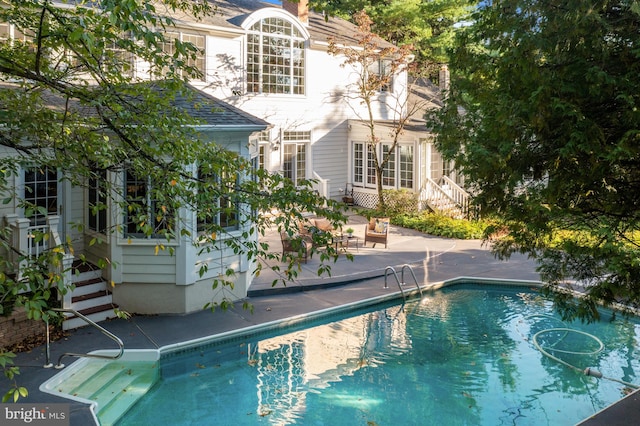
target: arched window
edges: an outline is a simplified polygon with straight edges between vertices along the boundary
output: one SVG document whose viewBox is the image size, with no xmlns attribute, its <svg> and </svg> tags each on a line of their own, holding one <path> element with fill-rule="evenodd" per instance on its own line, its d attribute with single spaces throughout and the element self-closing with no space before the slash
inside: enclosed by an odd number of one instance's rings
<svg viewBox="0 0 640 426">
<path fill-rule="evenodd" d="M 271 17 L 262 19 L 251 26 L 248 32 L 247 51 L 247 91 L 251 93 L 272 93 L 305 95 L 305 41 L 300 31 L 284 18 Z"/>
</svg>

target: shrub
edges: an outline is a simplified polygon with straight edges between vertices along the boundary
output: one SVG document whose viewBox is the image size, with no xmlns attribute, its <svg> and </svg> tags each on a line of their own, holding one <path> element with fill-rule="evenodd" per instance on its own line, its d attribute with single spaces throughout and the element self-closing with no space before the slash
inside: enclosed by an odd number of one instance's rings
<svg viewBox="0 0 640 426">
<path fill-rule="evenodd" d="M 430 212 L 424 212 L 413 214 L 403 214 L 392 217 L 392 224 L 420 231 L 432 235 L 450 238 L 465 239 L 479 239 L 483 237 L 485 228 L 490 224 L 486 221 L 455 219 Z"/>
</svg>

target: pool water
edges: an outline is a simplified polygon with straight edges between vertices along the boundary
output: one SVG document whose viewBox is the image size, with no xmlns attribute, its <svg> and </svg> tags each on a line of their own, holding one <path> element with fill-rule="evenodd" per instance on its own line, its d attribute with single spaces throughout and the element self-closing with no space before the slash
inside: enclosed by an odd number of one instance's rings
<svg viewBox="0 0 640 426">
<path fill-rule="evenodd" d="M 573 425 L 623 397 L 629 390 L 628 383 L 640 384 L 640 355 L 637 342 L 640 329 L 637 321 L 620 319 L 592 324 L 564 323 L 553 313 L 551 303 L 527 287 L 467 286 L 446 288 L 401 305 L 383 305 L 293 330 L 281 330 L 279 335 L 253 336 L 222 345 L 210 345 L 164 356 L 160 362 L 160 381 L 117 423 L 121 426 L 154 424 L 205 425 L 303 424 L 308 425 Z M 534 345 L 533 338 L 539 331 L 538 345 L 573 368 L 545 355 Z M 600 379 L 580 373 L 587 367 L 598 370 L 605 377 Z M 598 352 L 600 340 L 605 348 Z"/>
</svg>

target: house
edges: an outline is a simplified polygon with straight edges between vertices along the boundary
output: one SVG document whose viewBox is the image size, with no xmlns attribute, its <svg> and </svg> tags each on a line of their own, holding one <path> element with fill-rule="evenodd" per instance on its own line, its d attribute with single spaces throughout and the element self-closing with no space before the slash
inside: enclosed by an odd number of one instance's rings
<svg viewBox="0 0 640 426">
<path fill-rule="evenodd" d="M 227 300 L 244 298 L 251 281 L 253 268 L 245 253 L 235 253 L 232 248 L 222 249 L 214 254 L 195 245 L 192 236 L 197 236 L 198 220 L 194 209 L 184 205 L 179 213 L 181 229 L 189 230 L 168 242 L 162 235 L 143 235 L 127 220 L 129 213 L 117 199 L 121 197 L 146 197 L 154 183 L 143 176 L 135 176 L 124 168 L 105 171 L 104 178 L 123 190 L 106 200 L 110 208 L 96 212 L 92 210 L 93 201 L 101 196 L 98 185 L 73 185 L 65 176 L 64 170 L 53 170 L 38 166 L 37 161 L 21 163 L 18 174 L 12 175 L 10 184 L 17 193 L 17 197 L 2 207 L 1 213 L 7 226 L 11 229 L 11 242 L 17 252 L 8 254 L 17 263 L 23 261 L 16 253 L 38 254 L 50 247 L 61 246 L 64 241 L 72 241 L 75 257 L 80 255 L 97 265 L 100 259 L 107 259 L 117 267 L 89 268 L 72 273 L 73 254 L 65 255 L 66 282 L 75 284 L 76 288 L 64 296 L 63 307 L 73 309 L 96 321 L 114 316 L 114 304 L 131 313 L 183 313 L 202 309 L 207 301 L 219 301 L 223 298 L 212 291 L 212 280 L 230 269 L 234 271 L 235 287 L 225 289 Z M 195 129 L 204 143 L 211 141 L 245 158 L 255 157 L 255 147 L 249 143 L 251 135 L 269 128 L 269 123 L 191 87 L 190 92 L 172 100 L 175 107 L 198 119 Z M 48 215 L 39 214 L 26 218 L 20 199 L 46 208 Z M 247 232 L 242 220 L 236 220 L 227 231 L 231 235 Z M 86 324 L 83 320 L 73 317 L 63 323 L 66 329 Z M 47 100 L 50 107 L 61 101 L 53 95 Z M 171 250 L 158 250 L 158 244 L 169 246 Z M 239 207 L 236 214 L 250 214 Z M 38 232 L 47 236 L 43 239 L 37 239 Z M 119 225 L 119 230 L 112 232 L 107 230 Z M 18 155 L 5 150 L 5 156 Z M 82 222 L 83 227 L 71 226 Z M 90 114 L 85 107 L 83 114 Z M 102 240 L 98 245 L 93 240 Z"/>
<path fill-rule="evenodd" d="M 280 173 L 294 181 L 314 178 L 319 194 L 339 201 L 347 188 L 352 188 L 355 204 L 373 208 L 378 199 L 366 159 L 364 130 L 361 119 L 366 113 L 358 99 L 351 97 L 348 89 L 358 76 L 342 65 L 344 60 L 327 52 L 331 38 L 346 45 L 355 45 L 356 27 L 349 22 L 310 11 L 306 0 L 296 3 L 285 1 L 283 7 L 255 0 L 210 1 L 215 10 L 213 15 L 196 19 L 186 14 L 173 15 L 177 25 L 169 30 L 175 39 L 191 42 L 201 50 L 192 63 L 202 72 L 202 79 L 189 82 L 201 102 L 213 103 L 220 112 L 201 117 L 206 126 L 201 129 L 211 140 L 254 160 L 256 166 Z M 12 229 L 14 246 L 30 253 L 28 235 L 35 225 L 52 234 L 50 242 L 69 237 L 76 242 L 75 253 L 84 253 L 88 259 L 109 258 L 118 268 L 105 268 L 100 278 L 113 284 L 112 294 L 99 290 L 107 299 L 97 303 L 108 308 L 112 300 L 126 311 L 141 313 L 184 313 L 198 310 L 212 297 L 210 279 L 229 267 L 237 272 L 232 298 L 243 298 L 251 284 L 252 268 L 244 255 L 230 252 L 208 257 L 199 254 L 186 237 L 174 242 L 174 255 L 155 252 L 156 241 L 137 237 L 125 226 L 123 232 L 104 234 L 104 221 L 112 225 L 127 215 L 114 205 L 109 212 L 97 217 L 87 209 L 97 192 L 75 187 L 59 177 L 65 171 L 51 170 L 37 171 L 26 167 L 13 183 L 17 191 L 33 190 L 34 201 L 48 207 L 50 213 L 38 223 L 25 219 L 19 205 L 2 205 L 0 212 Z M 437 180 L 449 173 L 433 146 L 425 123 L 417 116 L 403 135 L 384 182 L 384 188 L 408 189 L 417 193 L 425 200 L 434 192 L 447 194 Z M 406 72 L 400 72 L 374 103 L 374 117 L 381 128 L 395 120 L 398 112 L 389 105 L 406 102 L 411 86 Z M 144 192 L 144 184 L 121 174 L 105 177 Z M 144 80 L 149 65 L 132 57 L 131 71 L 134 76 Z M 411 96 L 429 96 L 436 104 L 440 89 L 427 85 Z M 0 25 L 0 36 L 12 34 L 11 24 Z M 194 213 L 186 211 L 186 226 L 194 226 Z M 210 264 L 207 273 L 200 277 L 198 271 L 203 262 Z M 89 242 L 97 236 L 104 240 L 103 244 L 92 246 Z M 73 222 L 85 223 L 82 231 L 67 225 Z M 192 107 L 186 103 L 181 106 L 187 110 Z M 385 72 L 381 64 L 377 72 Z M 164 49 L 173 48 L 168 42 Z"/>
<path fill-rule="evenodd" d="M 284 1 L 282 8 L 259 1 L 243 0 L 213 1 L 218 13 L 210 26 L 216 29 L 215 36 L 206 36 L 206 51 L 203 63 L 204 81 L 192 83 L 199 88 L 273 124 L 272 128 L 258 136 L 260 166 L 274 172 L 279 172 L 294 180 L 315 179 L 319 193 L 328 198 L 339 200 L 350 190 L 357 206 L 372 208 L 376 206 L 378 201 L 374 172 L 366 164 L 365 152 L 366 134 L 361 119 L 369 114 L 357 96 L 351 91 L 359 76 L 348 67 L 343 67 L 344 58 L 329 55 L 327 51 L 332 37 L 337 43 L 356 46 L 357 27 L 349 22 L 310 11 L 306 0 L 297 3 Z M 401 138 L 394 161 L 389 165 L 383 185 L 384 189 L 406 189 L 421 195 L 422 207 L 441 208 L 443 201 L 450 208 L 457 203 L 465 203 L 467 197 L 450 163 L 444 161 L 433 145 L 431 135 L 421 113 L 417 112 Z M 442 67 L 441 88 L 424 81 L 412 82 L 405 71 L 393 76 L 392 83 L 375 101 L 372 109 L 382 140 L 379 150 L 386 148 L 384 127 L 394 122 L 406 109 L 407 102 L 422 102 L 425 108 L 440 106 L 441 93 L 448 83 L 448 68 Z M 380 64 L 379 72 L 384 72 L 384 64 Z M 389 46 L 381 40 L 381 47 Z"/>
</svg>

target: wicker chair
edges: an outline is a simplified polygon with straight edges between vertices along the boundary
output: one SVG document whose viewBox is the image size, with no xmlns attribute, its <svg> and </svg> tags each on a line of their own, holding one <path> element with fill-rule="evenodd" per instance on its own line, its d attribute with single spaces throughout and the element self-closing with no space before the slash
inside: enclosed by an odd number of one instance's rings
<svg viewBox="0 0 640 426">
<path fill-rule="evenodd" d="M 281 240 L 283 248 L 283 257 L 287 252 L 296 253 L 300 256 L 299 257 L 303 258 L 305 263 L 307 263 L 307 260 L 310 255 L 312 248 L 312 244 L 305 238 L 299 235 L 291 237 L 284 231 L 280 232 Z"/>
<path fill-rule="evenodd" d="M 371 218 L 369 222 L 365 227 L 364 242 L 363 246 L 366 246 L 367 242 L 372 242 L 375 249 L 375 243 L 384 243 L 387 249 L 388 234 L 389 228 L 390 218 Z"/>
</svg>

